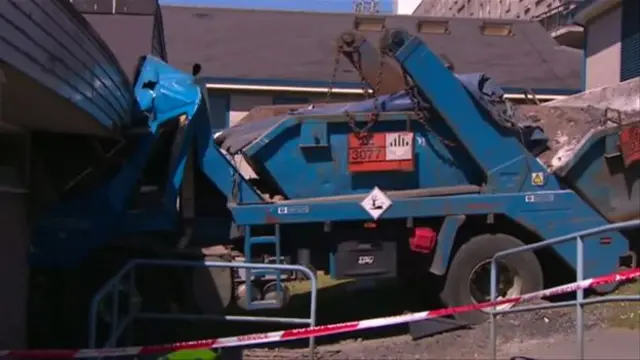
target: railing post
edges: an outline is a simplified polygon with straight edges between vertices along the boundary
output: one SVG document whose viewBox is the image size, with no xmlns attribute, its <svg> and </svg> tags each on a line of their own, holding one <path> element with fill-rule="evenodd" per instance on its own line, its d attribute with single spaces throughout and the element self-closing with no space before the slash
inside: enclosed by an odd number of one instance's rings
<svg viewBox="0 0 640 360">
<path fill-rule="evenodd" d="M 127 329 L 127 345 L 129 346 L 133 344 L 134 340 L 133 320 L 135 316 L 136 299 L 134 297 L 134 293 L 136 293 L 136 286 L 135 282 L 136 272 L 135 268 L 131 268 L 129 276 L 128 291 L 128 303 L 127 320 L 131 321 Z"/>
<path fill-rule="evenodd" d="M 132 324 L 136 318 L 153 319 L 188 319 L 203 316 L 199 314 L 174 314 L 167 316 L 161 314 L 140 312 L 134 297 L 136 278 L 136 266 L 141 265 L 153 266 L 186 267 L 265 269 L 284 271 L 302 272 L 311 281 L 311 288 L 310 315 L 307 319 L 293 318 L 240 316 L 222 315 L 208 318 L 216 320 L 285 323 L 298 324 L 303 323 L 313 327 L 317 325 L 317 303 L 318 283 L 316 274 L 306 267 L 301 265 L 273 264 L 263 264 L 224 262 L 147 259 L 133 259 L 124 267 L 95 294 L 92 300 L 89 318 L 89 348 L 96 348 L 97 340 L 98 309 L 101 302 L 105 297 L 112 296 L 112 320 L 109 337 L 105 344 L 106 348 L 116 346 L 118 339 Z M 128 315 L 120 324 L 119 294 L 123 287 L 120 283 L 122 279 L 129 272 L 128 292 L 129 296 L 128 300 L 129 304 Z M 315 358 L 315 337 L 309 337 L 310 360 Z"/>
<path fill-rule="evenodd" d="M 111 296 L 112 294 L 112 305 L 111 324 L 111 332 L 112 334 L 116 332 L 118 328 L 119 316 L 119 303 L 120 287 L 120 283 L 118 282 L 113 284 L 112 291 Z M 117 345 L 114 342 L 113 346 Z"/>
<path fill-rule="evenodd" d="M 490 309 L 490 351 L 493 360 L 497 359 L 497 350 L 496 317 L 495 312 L 496 308 L 495 306 Z M 490 294 L 492 302 L 496 301 L 497 297 L 497 262 L 495 258 L 492 258 L 491 262 L 490 279 Z"/>
<path fill-rule="evenodd" d="M 318 289 L 317 278 L 315 274 L 309 270 L 309 272 L 304 275 L 310 278 L 309 279 L 311 283 L 311 288 L 310 311 L 310 322 L 309 326 L 314 328 L 317 324 L 317 315 L 316 317 L 317 309 L 317 295 Z M 309 345 L 311 360 L 315 360 L 315 337 L 309 337 Z"/>
<path fill-rule="evenodd" d="M 576 331 L 578 351 L 577 355 L 577 359 L 584 359 L 584 289 L 579 288 L 576 295 Z M 583 240 L 581 236 L 576 236 L 576 268 L 576 281 L 579 283 L 584 280 L 584 267 Z"/>
<path fill-rule="evenodd" d="M 584 237 L 614 230 L 618 231 L 640 227 L 640 219 L 613 224 L 604 225 L 546 240 L 533 244 L 524 245 L 514 249 L 504 250 L 497 253 L 492 257 L 490 285 L 492 301 L 496 301 L 497 297 L 497 260 L 502 257 L 525 251 L 533 251 L 550 246 L 576 240 L 576 277 L 577 283 L 582 285 L 584 278 Z M 584 359 L 584 335 L 585 331 L 584 322 L 584 309 L 585 305 L 614 301 L 640 301 L 640 296 L 617 296 L 600 299 L 584 299 L 584 290 L 579 286 L 576 290 L 576 300 L 550 304 L 530 306 L 519 310 L 510 309 L 506 310 L 496 310 L 495 305 L 490 312 L 490 350 L 495 360 L 497 356 L 496 316 L 510 313 L 574 306 L 576 310 L 576 318 L 575 322 L 577 343 L 577 358 Z M 586 238 L 589 240 L 594 238 Z"/>
</svg>

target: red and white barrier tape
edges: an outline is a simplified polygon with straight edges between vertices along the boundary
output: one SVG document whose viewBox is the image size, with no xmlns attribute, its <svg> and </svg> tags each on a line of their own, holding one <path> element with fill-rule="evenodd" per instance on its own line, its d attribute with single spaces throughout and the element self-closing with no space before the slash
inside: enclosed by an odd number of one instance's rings
<svg viewBox="0 0 640 360">
<path fill-rule="evenodd" d="M 422 312 L 402 315 L 342 323 L 255 334 L 201 340 L 159 345 L 95 349 L 77 349 L 63 350 L 53 349 L 31 350 L 16 350 L 0 351 L 0 357 L 7 357 L 25 359 L 59 359 L 90 358 L 112 356 L 146 355 L 187 349 L 220 348 L 253 345 L 330 335 L 406 323 L 484 309 L 506 304 L 517 304 L 552 296 L 586 289 L 602 285 L 624 281 L 640 277 L 640 267 L 616 273 L 556 287 L 520 296 L 503 299 L 497 301 Z"/>
</svg>

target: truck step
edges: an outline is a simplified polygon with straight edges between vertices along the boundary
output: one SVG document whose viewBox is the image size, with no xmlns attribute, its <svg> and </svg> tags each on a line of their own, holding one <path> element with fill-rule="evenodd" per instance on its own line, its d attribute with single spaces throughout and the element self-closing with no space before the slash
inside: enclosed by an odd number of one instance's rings
<svg viewBox="0 0 640 360">
<path fill-rule="evenodd" d="M 250 237 L 249 241 L 252 245 L 261 244 L 275 244 L 279 241 L 278 240 L 275 236 L 259 236 L 255 237 Z"/>
</svg>

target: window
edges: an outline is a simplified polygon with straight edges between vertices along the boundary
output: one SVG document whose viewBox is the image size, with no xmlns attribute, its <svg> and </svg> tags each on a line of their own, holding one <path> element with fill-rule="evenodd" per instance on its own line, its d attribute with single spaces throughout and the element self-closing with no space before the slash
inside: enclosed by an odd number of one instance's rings
<svg viewBox="0 0 640 360">
<path fill-rule="evenodd" d="M 208 90 L 207 103 L 210 120 L 212 130 L 219 130 L 227 128 L 229 125 L 230 97 L 228 94 L 216 91 Z"/>
<path fill-rule="evenodd" d="M 449 29 L 449 25 L 448 21 L 436 21 L 427 20 L 423 21 L 418 21 L 418 32 L 422 33 L 431 34 L 448 34 L 450 33 Z"/>
<path fill-rule="evenodd" d="M 481 31 L 483 35 L 490 36 L 514 36 L 512 29 L 512 24 L 506 23 L 488 23 L 486 22 L 481 25 Z"/>
<path fill-rule="evenodd" d="M 299 96 L 279 95 L 275 95 L 277 96 L 274 96 L 272 101 L 273 105 L 279 105 L 300 104 L 307 104 L 309 103 L 309 99 L 305 97 Z"/>
<path fill-rule="evenodd" d="M 385 18 L 381 17 L 356 17 L 354 24 L 355 30 L 362 31 L 370 31 L 379 32 L 384 29 L 385 22 Z"/>
<path fill-rule="evenodd" d="M 624 0 L 622 11 L 621 42 L 621 62 L 620 81 L 625 81 L 640 76 L 640 1 L 636 0 Z"/>
</svg>

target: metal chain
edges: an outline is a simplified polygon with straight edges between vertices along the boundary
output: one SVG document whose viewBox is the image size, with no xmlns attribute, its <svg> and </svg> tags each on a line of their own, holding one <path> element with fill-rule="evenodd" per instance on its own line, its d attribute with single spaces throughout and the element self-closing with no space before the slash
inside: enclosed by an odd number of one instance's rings
<svg viewBox="0 0 640 360">
<path fill-rule="evenodd" d="M 346 49 L 340 44 L 336 49 L 336 56 L 334 60 L 334 66 L 326 101 L 329 102 L 337 76 L 338 69 L 342 52 L 347 51 L 351 51 L 354 58 L 354 66 L 359 75 L 363 96 L 367 98 L 373 97 L 374 110 L 369 114 L 369 118 L 365 126 L 360 129 L 357 125 L 357 120 L 354 114 L 347 111 L 343 113 L 348 118 L 348 123 L 354 134 L 360 141 L 364 141 L 368 140 L 370 136 L 369 131 L 378 120 L 381 111 L 378 96 L 380 91 L 383 75 L 383 69 L 385 57 L 389 55 L 386 51 L 381 51 L 376 77 L 376 81 L 370 94 L 367 88 L 367 83 L 363 73 L 361 53 L 357 50 L 351 49 Z M 427 122 L 427 116 L 416 86 L 410 82 L 408 75 L 405 72 L 404 76 L 405 88 L 413 105 L 413 109 L 418 121 L 430 132 L 446 145 L 451 146 L 455 145 L 455 143 L 439 136 L 431 129 Z"/>
<path fill-rule="evenodd" d="M 336 45 L 336 52 L 335 54 L 333 67 L 331 77 L 325 101 L 326 103 L 330 102 L 337 76 L 337 73 L 339 69 L 340 62 L 341 56 L 343 49 L 342 45 L 338 45 L 337 47 Z"/>
<path fill-rule="evenodd" d="M 418 122 L 422 124 L 424 128 L 444 144 L 448 146 L 453 146 L 456 144 L 449 140 L 443 138 L 435 133 L 428 124 L 427 121 L 428 117 L 425 112 L 427 106 L 424 105 L 418 92 L 419 91 L 416 85 L 409 80 L 408 74 L 404 73 L 403 75 L 405 86 L 406 91 L 408 94 L 413 106 L 414 113 L 417 118 Z"/>
<path fill-rule="evenodd" d="M 354 51 L 354 66 L 360 77 L 360 82 L 363 94 L 367 98 L 373 97 L 374 110 L 369 113 L 369 118 L 366 125 L 358 129 L 356 117 L 351 113 L 345 110 L 344 115 L 348 118 L 348 123 L 354 134 L 360 141 L 366 142 L 370 137 L 369 131 L 378 120 L 381 110 L 379 107 L 379 101 L 377 97 L 379 95 L 383 74 L 384 54 L 381 54 L 376 76 L 376 80 L 370 95 L 367 87 L 367 83 L 363 73 L 361 62 L 362 60 L 360 51 Z"/>
</svg>

